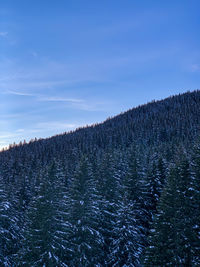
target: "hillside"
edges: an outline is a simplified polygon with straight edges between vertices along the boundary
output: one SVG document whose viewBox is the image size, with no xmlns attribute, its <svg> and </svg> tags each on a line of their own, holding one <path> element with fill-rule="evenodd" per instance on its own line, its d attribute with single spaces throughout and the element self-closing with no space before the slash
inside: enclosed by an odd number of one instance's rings
<svg viewBox="0 0 200 267">
<path fill-rule="evenodd" d="M 0 152 L 0 233 L 0 266 L 164 266 L 200 266 L 200 244 L 199 240 L 200 216 L 200 146 L 198 141 L 200 133 L 200 91 L 194 91 L 149 103 L 127 111 L 102 123 L 82 128 L 46 139 L 34 140 L 28 143 L 12 146 L 6 151 Z"/>
</svg>

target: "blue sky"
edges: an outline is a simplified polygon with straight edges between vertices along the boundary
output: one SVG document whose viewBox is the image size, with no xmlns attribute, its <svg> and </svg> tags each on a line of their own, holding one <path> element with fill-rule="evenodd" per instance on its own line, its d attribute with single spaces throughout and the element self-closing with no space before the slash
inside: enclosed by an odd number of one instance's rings
<svg viewBox="0 0 200 267">
<path fill-rule="evenodd" d="M 167 1 L 153 0 L 103 0 L 99 1 L 77 0 L 12 0 L 2 0 L 0 4 L 0 148 L 4 147 L 11 143 L 38 137 L 46 137 L 84 125 L 102 121 L 121 112 L 154 99 L 160 99 L 175 94 L 200 88 L 200 21 L 199 16 L 200 0 L 171 0 Z"/>
</svg>

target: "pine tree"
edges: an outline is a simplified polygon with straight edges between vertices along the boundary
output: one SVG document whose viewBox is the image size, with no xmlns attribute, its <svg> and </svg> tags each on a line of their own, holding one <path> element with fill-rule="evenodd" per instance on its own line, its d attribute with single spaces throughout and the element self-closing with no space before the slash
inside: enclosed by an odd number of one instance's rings
<svg viewBox="0 0 200 267">
<path fill-rule="evenodd" d="M 3 180 L 0 177 L 0 266 L 12 266 L 14 263 L 14 257 L 18 250 L 19 246 L 18 246 L 20 239 L 19 219 L 18 212 L 15 208 L 13 204 L 12 198 L 10 198 Z"/>
<path fill-rule="evenodd" d="M 158 213 L 154 219 L 149 240 L 150 244 L 147 250 L 145 260 L 145 266 L 199 266 L 196 263 L 196 244 L 198 237 L 194 231 L 197 209 L 193 202 L 194 192 L 192 189 L 193 180 L 191 175 L 189 163 L 188 163 L 187 159 L 183 158 L 180 164 L 171 170 L 170 174 L 167 180 L 166 186 L 162 194 L 158 207 Z"/>
<path fill-rule="evenodd" d="M 88 161 L 87 157 L 83 157 L 74 175 L 74 176 L 71 180 L 71 184 L 69 189 L 70 203 L 70 216 L 68 221 L 70 226 L 69 233 L 69 243 L 71 246 L 71 259 L 66 263 L 70 266 L 100 266 L 100 262 L 102 259 L 102 254 L 103 238 L 99 229 L 99 220 L 100 216 L 98 204 L 98 197 L 96 189 L 96 184 L 93 177 L 90 164 Z"/>
<path fill-rule="evenodd" d="M 138 202 L 134 201 L 133 196 L 130 196 L 130 190 L 132 190 L 132 181 L 128 175 L 122 180 L 120 189 L 118 191 L 117 208 L 115 225 L 114 223 L 112 232 L 113 238 L 109 250 L 110 251 L 109 258 L 109 266 L 134 266 L 139 263 L 140 255 L 142 251 L 142 243 L 141 241 L 143 237 L 141 229 L 138 221 L 139 207 Z M 136 196 L 138 192 L 134 191 L 134 197 L 136 200 Z"/>
<path fill-rule="evenodd" d="M 118 192 L 119 186 L 119 181 L 120 177 L 116 167 L 118 162 L 116 158 L 117 154 L 106 153 L 103 157 L 101 163 L 99 167 L 98 180 L 98 190 L 100 197 L 99 208 L 101 212 L 100 225 L 100 230 L 102 234 L 104 239 L 103 250 L 104 255 L 102 259 L 101 264 L 107 266 L 110 261 L 110 248 L 112 243 L 116 239 L 114 231 L 116 224 L 117 220 L 117 216 L 119 191 Z"/>
<path fill-rule="evenodd" d="M 153 216 L 156 211 L 157 204 L 160 197 L 165 180 L 166 176 L 166 172 L 164 169 L 164 164 L 163 160 L 156 155 L 155 154 L 153 161 L 150 165 L 147 171 L 147 183 L 148 193 L 149 207 L 149 211 L 151 211 L 152 215 Z"/>
<path fill-rule="evenodd" d="M 66 219 L 67 214 L 65 212 L 66 209 L 62 191 L 60 191 L 60 186 L 62 189 L 62 184 L 57 181 L 56 171 L 56 167 L 54 163 L 53 163 L 50 168 L 46 177 L 42 177 L 44 178 L 40 182 L 38 194 L 34 198 L 28 209 L 26 217 L 26 221 L 23 233 L 24 237 L 22 244 L 22 248 L 19 254 L 17 261 L 19 262 L 17 266 L 45 266 L 49 267 L 62 266 L 67 266 L 62 260 L 61 256 L 65 253 L 63 251 L 65 248 L 65 240 L 67 240 L 67 231 L 63 231 L 63 219 L 67 220 Z"/>
<path fill-rule="evenodd" d="M 194 257 L 194 261 L 196 265 L 200 264 L 200 241 L 199 243 L 200 237 L 200 140 L 198 140 L 195 145 L 193 150 L 192 159 L 192 181 L 190 189 L 191 192 L 192 190 L 192 199 L 191 199 L 193 206 L 193 215 L 192 213 L 193 219 L 193 224 L 192 222 L 193 227 L 193 231 L 195 238 L 193 243 Z"/>
</svg>

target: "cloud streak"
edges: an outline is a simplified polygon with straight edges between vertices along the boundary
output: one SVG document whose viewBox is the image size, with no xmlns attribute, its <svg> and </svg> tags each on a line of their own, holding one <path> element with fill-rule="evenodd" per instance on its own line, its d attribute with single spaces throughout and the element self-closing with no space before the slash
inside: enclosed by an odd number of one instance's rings
<svg viewBox="0 0 200 267">
<path fill-rule="evenodd" d="M 8 32 L 0 32 L 0 37 L 6 37 L 8 34 Z"/>
<path fill-rule="evenodd" d="M 190 70 L 193 72 L 200 72 L 200 64 L 193 64 L 190 66 Z"/>
<path fill-rule="evenodd" d="M 42 102 L 55 102 L 59 103 L 59 102 L 64 104 L 64 103 L 68 104 L 68 107 L 70 107 L 74 109 L 86 111 L 103 111 L 108 108 L 105 107 L 109 105 L 112 103 L 104 102 L 89 101 L 89 102 L 83 99 L 79 98 L 70 98 L 63 96 L 47 96 L 40 94 L 36 94 L 19 91 L 10 90 L 6 90 L 5 92 L 4 90 L 4 94 L 8 94 L 13 95 L 25 97 L 31 97 L 35 98 L 35 101 Z"/>
<path fill-rule="evenodd" d="M 55 102 L 65 102 L 78 103 L 82 103 L 85 101 L 82 99 L 71 98 L 59 97 L 38 97 L 39 102 L 40 101 Z"/>
<path fill-rule="evenodd" d="M 7 90 L 3 93 L 8 94 L 22 96 L 36 96 L 34 94 L 23 92 L 17 91 Z"/>
<path fill-rule="evenodd" d="M 39 94 L 34 94 L 25 92 L 9 90 L 4 91 L 4 94 L 7 94 L 21 96 L 26 96 L 35 97 L 37 101 L 52 102 L 62 102 L 79 103 L 83 103 L 84 101 L 83 99 L 73 98 L 60 97 L 52 96 L 43 96 Z"/>
<path fill-rule="evenodd" d="M 35 126 L 35 130 L 44 131 L 51 130 L 55 130 L 55 129 L 59 131 L 61 131 L 59 130 L 65 131 L 69 130 L 74 129 L 77 127 L 78 127 L 78 125 L 70 123 L 60 122 L 55 121 L 51 121 L 49 122 L 43 122 L 39 123 Z"/>
</svg>

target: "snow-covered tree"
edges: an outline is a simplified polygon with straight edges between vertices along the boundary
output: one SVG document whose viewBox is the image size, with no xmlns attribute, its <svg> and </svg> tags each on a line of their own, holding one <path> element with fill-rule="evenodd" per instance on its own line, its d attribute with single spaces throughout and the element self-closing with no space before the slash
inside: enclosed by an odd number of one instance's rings
<svg viewBox="0 0 200 267">
<path fill-rule="evenodd" d="M 102 259 L 102 255 L 103 238 L 101 233 L 99 230 L 99 220 L 100 216 L 98 202 L 98 195 L 96 189 L 96 183 L 92 173 L 90 164 L 87 157 L 83 157 L 80 162 L 74 175 L 71 180 L 69 191 L 70 201 L 70 216 L 68 222 L 70 226 L 69 231 L 69 236 L 68 238 L 71 250 L 71 259 L 66 263 L 70 266 L 100 266 L 100 262 Z"/>
<path fill-rule="evenodd" d="M 168 177 L 166 185 L 161 197 L 158 207 L 158 212 L 154 219 L 149 240 L 150 244 L 146 252 L 145 263 L 146 266 L 198 266 L 196 256 L 199 249 L 198 241 L 199 239 L 199 234 L 194 231 L 196 226 L 196 220 L 198 220 L 196 213 L 198 212 L 196 204 L 193 200 L 194 196 L 193 183 L 193 179 L 191 173 L 189 164 L 186 158 L 183 158 L 179 164 L 171 170 L 169 177 Z"/>
<path fill-rule="evenodd" d="M 116 224 L 117 218 L 118 203 L 119 191 L 118 193 L 119 185 L 120 173 L 121 171 L 117 166 L 116 156 L 116 154 L 107 153 L 102 157 L 101 163 L 99 167 L 97 181 L 98 191 L 99 197 L 100 195 L 99 207 L 101 215 L 99 223 L 101 232 L 103 236 L 104 240 L 103 249 L 103 255 L 104 255 L 102 259 L 101 264 L 106 266 L 110 260 L 109 256 L 111 243 L 115 240 L 115 236 L 114 229 Z"/>
<path fill-rule="evenodd" d="M 145 235 L 147 230 L 145 228 L 145 223 L 148 218 L 146 210 L 144 209 L 145 205 L 144 206 L 145 198 L 143 194 L 145 192 L 142 183 L 143 179 L 138 160 L 135 153 L 131 152 L 128 161 L 126 157 L 126 163 L 127 167 L 124 174 L 119 181 L 120 185 L 118 191 L 117 206 L 116 219 L 115 224 L 113 227 L 113 239 L 110 246 L 110 255 L 109 253 L 110 260 L 109 262 L 110 266 L 135 266 L 139 264 L 141 255 L 144 249 L 145 243 Z"/>
<path fill-rule="evenodd" d="M 14 204 L 7 191 L 8 190 L 2 178 L 0 176 L 0 266 L 12 266 L 14 262 L 14 258 L 19 248 L 20 235 L 19 222 L 19 216 L 18 212 L 15 208 Z"/>
<path fill-rule="evenodd" d="M 162 189 L 164 184 L 165 178 L 165 173 L 163 160 L 161 158 L 157 159 L 157 156 L 152 162 L 149 167 L 147 171 L 147 183 L 148 193 L 149 205 L 149 209 L 152 213 L 152 216 L 156 211 L 157 203 L 160 197 Z"/>
<path fill-rule="evenodd" d="M 53 162 L 47 174 L 40 183 L 38 193 L 33 199 L 27 211 L 25 224 L 23 232 L 23 236 L 22 247 L 17 260 L 19 266 L 45 266 L 49 267 L 62 266 L 67 266 L 62 260 L 62 256 L 66 247 L 67 233 L 65 223 L 68 213 L 67 215 L 66 205 L 62 189 L 63 189 L 62 183 L 58 183 L 59 179 L 56 174 L 56 166 Z"/>
</svg>

